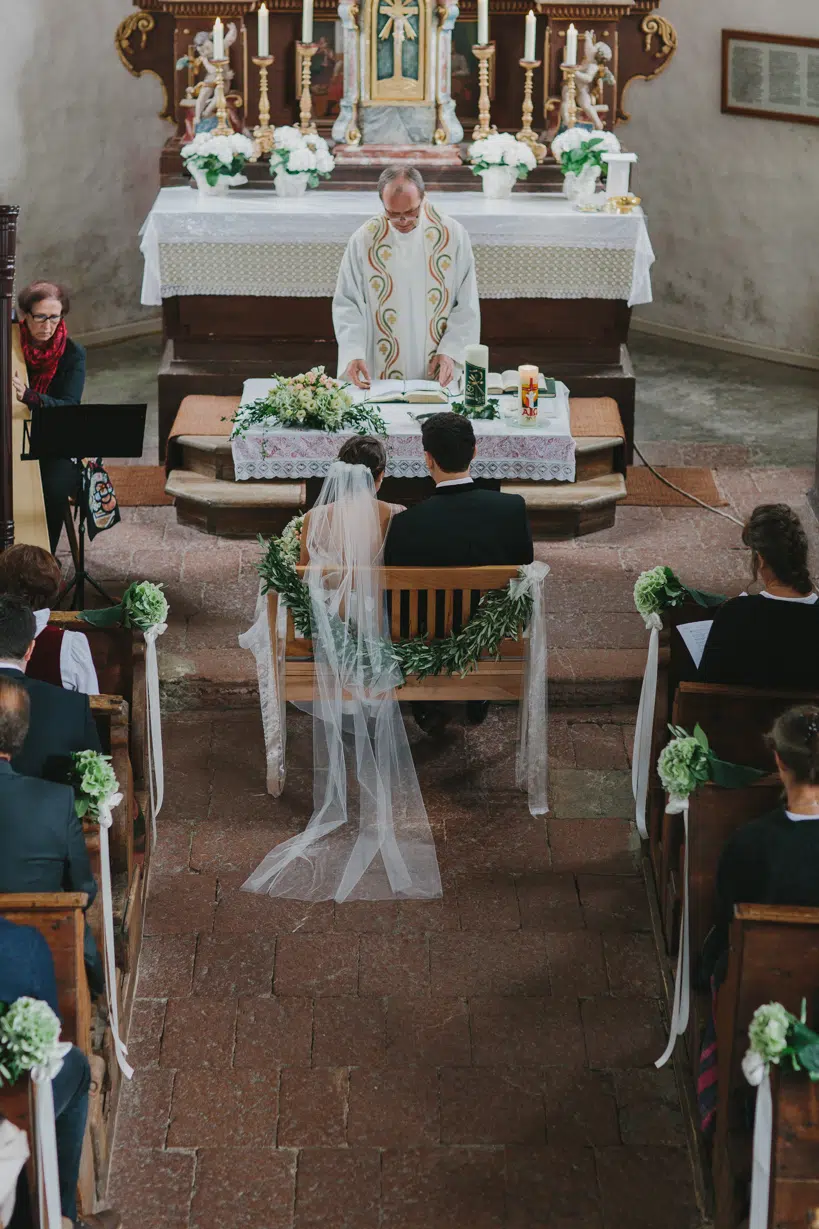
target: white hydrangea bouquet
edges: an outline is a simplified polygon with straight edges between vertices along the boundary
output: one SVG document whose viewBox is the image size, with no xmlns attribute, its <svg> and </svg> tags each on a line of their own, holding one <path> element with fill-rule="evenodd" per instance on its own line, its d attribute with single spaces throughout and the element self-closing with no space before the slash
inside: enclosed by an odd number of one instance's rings
<svg viewBox="0 0 819 1229">
<path fill-rule="evenodd" d="M 529 146 L 508 133 L 492 133 L 473 142 L 468 148 L 466 156 L 473 173 L 482 177 L 484 193 L 489 196 L 497 198 L 509 196 L 517 179 L 525 179 L 537 164 L 535 156 Z"/>
<path fill-rule="evenodd" d="M 603 154 L 620 152 L 621 146 L 616 136 L 612 132 L 595 130 L 580 126 L 563 129 L 551 142 L 552 154 L 560 164 L 564 174 L 564 192 L 570 200 L 581 202 L 591 199 L 595 194 L 598 182 L 606 179 L 607 165 L 603 158 Z"/>
<path fill-rule="evenodd" d="M 44 1069 L 52 1068 L 52 1074 L 56 1074 L 71 1044 L 60 1042 L 60 1021 L 47 1003 L 24 995 L 10 1004 L 0 1004 L 0 1084 L 14 1085 L 21 1075 L 37 1068 Z"/>
<path fill-rule="evenodd" d="M 281 126 L 274 131 L 274 144 L 270 154 L 269 170 L 274 177 L 277 194 L 285 196 L 301 195 L 307 187 L 316 188 L 322 178 L 327 178 L 333 171 L 335 163 L 326 140 L 317 134 L 304 134 L 295 126 Z"/>
<path fill-rule="evenodd" d="M 231 187 L 238 186 L 247 182 L 247 178 L 241 173 L 247 161 L 254 155 L 255 147 L 251 139 L 239 133 L 222 136 L 215 135 L 211 132 L 200 132 L 181 149 L 181 157 L 201 192 L 224 193 Z"/>
<path fill-rule="evenodd" d="M 673 736 L 658 758 L 657 769 L 660 780 L 668 796 L 667 813 L 678 813 L 687 806 L 690 795 L 702 784 L 710 782 L 726 788 L 741 788 L 767 775 L 766 771 L 724 761 L 715 756 L 711 750 L 708 739 L 701 726 L 697 723 L 692 736 L 682 727 L 668 726 Z"/>
<path fill-rule="evenodd" d="M 779 1002 L 771 1002 L 756 1009 L 749 1026 L 749 1047 L 742 1062 L 743 1073 L 750 1084 L 756 1087 L 760 1084 L 771 1064 L 779 1065 L 783 1059 L 790 1058 L 793 1069 L 806 1071 L 812 1081 L 819 1081 L 819 1035 L 806 1025 L 806 1005 L 803 999 L 800 1017 L 796 1017 Z"/>
</svg>

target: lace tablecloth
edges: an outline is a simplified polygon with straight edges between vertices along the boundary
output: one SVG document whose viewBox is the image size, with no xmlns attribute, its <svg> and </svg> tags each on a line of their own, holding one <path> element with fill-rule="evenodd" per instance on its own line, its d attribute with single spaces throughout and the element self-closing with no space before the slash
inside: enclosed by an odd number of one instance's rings
<svg viewBox="0 0 819 1229">
<path fill-rule="evenodd" d="M 470 470 L 474 477 L 516 480 L 573 482 L 575 478 L 575 442 L 570 433 L 567 386 L 557 383 L 555 399 L 541 400 L 537 427 L 522 427 L 510 418 L 472 421 L 477 439 L 477 454 Z M 303 431 L 271 425 L 253 427 L 231 443 L 236 480 L 323 478 L 348 434 L 313 430 Z M 421 445 L 421 426 L 411 415 L 447 408 L 428 405 L 391 405 L 377 407 L 387 425 L 388 477 L 423 478 L 428 476 Z M 245 405 L 267 394 L 271 381 L 253 379 L 245 382 L 242 401 Z"/>
<path fill-rule="evenodd" d="M 203 196 L 189 187 L 162 188 L 141 231 L 141 250 L 145 260 L 141 303 L 156 306 L 165 298 L 181 295 L 225 295 L 331 297 L 347 238 L 365 221 L 381 211 L 376 193 L 319 191 L 294 200 L 278 198 L 273 192 L 234 191 L 224 198 Z M 455 192 L 429 195 L 437 208 L 463 223 L 473 242 L 481 298 L 598 298 L 626 300 L 630 306 L 652 301 L 650 270 L 654 257 L 643 213 L 638 209 L 629 215 L 579 214 L 563 196 L 519 193 L 504 201 L 489 200 L 479 193 Z"/>
</svg>

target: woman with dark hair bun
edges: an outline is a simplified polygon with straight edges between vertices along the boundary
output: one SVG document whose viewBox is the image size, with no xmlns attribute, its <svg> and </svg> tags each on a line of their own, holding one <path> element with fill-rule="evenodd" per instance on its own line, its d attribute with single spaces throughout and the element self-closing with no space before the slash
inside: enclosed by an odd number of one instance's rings
<svg viewBox="0 0 819 1229">
<path fill-rule="evenodd" d="M 387 454 L 384 442 L 378 436 L 358 435 L 345 440 L 339 451 L 338 461 L 351 466 L 362 466 L 370 471 L 376 495 L 382 485 L 387 462 Z M 376 500 L 383 543 L 392 518 L 396 514 L 405 510 L 402 505 L 391 504 L 381 500 Z M 309 511 L 305 516 L 301 534 L 300 564 L 305 565 L 309 564 L 309 553 L 307 547 Z"/>
<path fill-rule="evenodd" d="M 75 405 L 81 402 L 85 382 L 86 357 L 84 348 L 68 336 L 65 319 L 70 306 L 69 295 L 60 285 L 46 281 L 38 281 L 26 287 L 18 296 L 18 327 L 14 329 L 13 344 L 12 382 L 20 418 L 26 415 L 22 407 Z M 17 540 L 50 547 L 54 552 L 60 536 L 66 499 L 78 493 L 80 472 L 78 463 L 63 459 L 39 461 L 42 489 L 39 493 L 39 505 L 44 499 L 47 539 L 41 531 L 37 537 L 21 536 L 15 524 Z M 31 485 L 36 468 L 32 463 L 15 463 L 15 509 L 18 502 L 18 481 L 22 491 Z"/>
<path fill-rule="evenodd" d="M 743 543 L 750 548 L 753 580 L 763 585 L 759 594 L 731 599 L 718 609 L 705 648 L 698 675 L 700 681 L 779 690 L 786 689 L 809 692 L 819 689 L 819 601 L 808 568 L 808 540 L 797 514 L 785 504 L 765 504 L 754 509 L 743 530 Z"/>
</svg>

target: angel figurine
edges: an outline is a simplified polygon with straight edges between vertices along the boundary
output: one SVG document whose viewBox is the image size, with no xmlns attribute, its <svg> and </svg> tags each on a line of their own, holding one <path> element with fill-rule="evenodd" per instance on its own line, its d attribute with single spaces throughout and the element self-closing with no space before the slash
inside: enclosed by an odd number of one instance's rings
<svg viewBox="0 0 819 1229">
<path fill-rule="evenodd" d="M 609 108 L 602 100 L 603 86 L 615 84 L 615 78 L 609 67 L 613 54 L 610 46 L 604 42 L 595 42 L 595 31 L 587 30 L 584 37 L 583 57 L 574 74 L 576 97 L 576 121 L 582 115 L 598 130 L 604 129 L 605 125 L 601 115 L 607 112 Z M 569 126 L 569 83 L 564 84 L 561 111 L 561 126 Z"/>
<path fill-rule="evenodd" d="M 216 109 L 215 88 L 217 76 L 217 68 L 212 64 L 213 50 L 212 32 L 208 30 L 200 30 L 195 34 L 193 46 L 194 59 L 192 66 L 187 56 L 177 62 L 177 70 L 186 67 L 196 70 L 201 66 L 205 74 L 203 80 L 194 85 L 189 84 L 183 104 L 189 108 L 193 102 L 193 115 L 187 120 L 187 124 L 192 130 L 192 135 L 198 131 L 203 120 L 215 115 Z M 236 23 L 229 22 L 225 31 L 224 40 L 225 55 L 229 60 L 229 49 L 237 39 L 238 31 Z M 223 71 L 223 83 L 226 96 L 234 75 L 233 71 L 228 64 Z"/>
</svg>

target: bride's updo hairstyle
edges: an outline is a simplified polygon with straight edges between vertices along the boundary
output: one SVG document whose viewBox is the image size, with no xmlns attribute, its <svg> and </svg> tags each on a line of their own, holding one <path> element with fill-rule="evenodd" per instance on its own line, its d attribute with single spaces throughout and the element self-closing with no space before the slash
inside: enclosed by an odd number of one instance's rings
<svg viewBox="0 0 819 1229">
<path fill-rule="evenodd" d="M 785 767 L 793 776 L 797 785 L 819 785 L 819 708 L 809 705 L 792 708 L 778 717 L 768 738 L 769 743 Z"/>
<path fill-rule="evenodd" d="M 812 592 L 813 587 L 808 568 L 808 540 L 800 520 L 796 513 L 786 504 L 763 504 L 754 509 L 744 527 L 742 537 L 743 542 L 752 552 L 753 578 L 757 579 L 761 560 L 771 569 L 779 582 L 806 596 Z"/>
<path fill-rule="evenodd" d="M 374 483 L 382 475 L 386 467 L 387 459 L 386 449 L 382 440 L 375 436 L 359 435 L 351 438 L 342 445 L 338 455 L 338 460 L 350 465 L 361 465 L 366 467 L 372 475 Z"/>
</svg>

